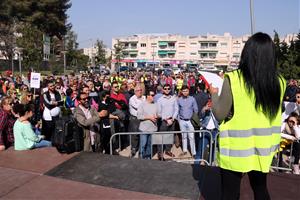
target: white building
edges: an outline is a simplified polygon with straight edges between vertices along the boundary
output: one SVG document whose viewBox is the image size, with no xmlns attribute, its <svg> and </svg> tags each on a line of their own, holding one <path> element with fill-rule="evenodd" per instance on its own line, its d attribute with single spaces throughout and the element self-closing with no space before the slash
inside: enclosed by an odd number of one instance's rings
<svg viewBox="0 0 300 200">
<path fill-rule="evenodd" d="M 234 37 L 228 33 L 222 35 L 207 34 L 206 36 L 188 36 L 165 34 L 143 34 L 126 37 L 112 38 L 112 47 L 119 42 L 123 45 L 123 59 L 120 61 L 122 65 L 138 67 L 138 66 L 157 65 L 168 67 L 185 65 L 186 66 L 193 64 L 198 65 L 203 68 L 210 69 L 217 67 L 220 68 L 231 66 L 236 66 L 240 57 L 241 52 L 245 43 L 250 35 L 239 37 Z M 117 62 L 113 56 L 113 63 Z"/>
<path fill-rule="evenodd" d="M 83 50 L 83 54 L 89 56 L 89 58 L 92 64 L 94 62 L 95 56 L 96 56 L 98 52 L 98 48 L 95 46 L 87 48 L 85 48 Z M 106 54 L 106 58 L 109 58 L 111 54 L 111 49 L 107 48 L 105 48 Z"/>
</svg>

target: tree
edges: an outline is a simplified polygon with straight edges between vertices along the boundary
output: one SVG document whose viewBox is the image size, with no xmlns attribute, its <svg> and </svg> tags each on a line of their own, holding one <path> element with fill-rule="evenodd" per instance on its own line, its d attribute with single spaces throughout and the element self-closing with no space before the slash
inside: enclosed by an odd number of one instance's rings
<svg viewBox="0 0 300 200">
<path fill-rule="evenodd" d="M 77 39 L 77 35 L 74 31 L 70 30 L 69 30 L 65 38 L 65 45 L 66 57 L 67 66 L 72 66 L 72 67 L 76 66 L 76 61 L 78 54 L 77 50 L 78 46 Z"/>
<path fill-rule="evenodd" d="M 298 36 L 295 41 L 290 41 L 290 45 L 289 45 L 284 41 L 280 42 L 280 40 L 277 31 L 273 31 L 275 32 L 274 38 L 275 50 L 277 58 L 277 66 L 281 75 L 282 75 L 287 79 L 299 79 L 300 77 L 300 60 L 299 61 L 297 60 L 300 59 L 300 37 L 299 33 Z"/>
<path fill-rule="evenodd" d="M 15 28 L 12 24 L 10 24 L 0 23 L 0 50 L 3 56 L 5 57 L 12 62 L 13 62 L 14 50 L 16 45 Z"/>
<path fill-rule="evenodd" d="M 22 26 L 20 27 L 29 26 L 25 29 L 33 29 L 35 34 L 37 30 L 43 33 L 62 39 L 63 37 L 71 26 L 71 24 L 67 24 L 67 16 L 66 12 L 71 6 L 70 0 L 0 0 L 0 49 L 5 56 L 11 60 L 13 66 L 13 58 L 15 51 L 17 37 L 18 33 L 16 30 L 21 30 L 17 27 Z M 27 42 L 23 41 L 21 44 L 26 46 L 27 51 L 29 58 L 31 54 L 40 48 L 36 49 L 27 50 L 30 46 Z M 25 35 L 20 36 L 25 40 L 26 35 L 33 35 L 29 33 L 25 30 Z M 31 38 L 27 40 L 34 42 L 31 46 L 36 46 L 37 42 L 33 41 Z"/>
<path fill-rule="evenodd" d="M 123 52 L 124 47 L 122 43 L 118 40 L 117 41 L 117 42 L 114 46 L 114 56 L 116 60 L 116 67 L 120 67 L 120 62 L 123 58 L 124 57 Z"/>
<path fill-rule="evenodd" d="M 107 61 L 106 56 L 106 49 L 105 49 L 106 47 L 102 40 L 97 40 L 96 42 L 96 46 L 95 44 L 97 51 L 97 53 L 95 57 L 95 64 L 98 65 L 105 65 Z"/>
<path fill-rule="evenodd" d="M 66 23 L 67 19 L 67 15 L 66 12 L 71 6 L 70 0 L 5 0 L 9 3 L 8 6 L 9 14 L 10 18 L 14 18 L 21 22 L 27 23 L 37 27 L 41 31 L 51 36 L 56 36 L 61 39 L 67 32 L 71 25 Z"/>
<path fill-rule="evenodd" d="M 21 48 L 22 48 L 22 56 L 23 60 L 22 62 L 25 69 L 29 69 L 32 68 L 36 70 L 40 70 L 40 67 L 42 63 L 43 57 L 43 33 L 35 27 L 28 24 L 22 23 L 22 26 L 20 23 L 18 31 L 21 35 L 20 37 L 17 37 L 17 46 Z"/>
</svg>

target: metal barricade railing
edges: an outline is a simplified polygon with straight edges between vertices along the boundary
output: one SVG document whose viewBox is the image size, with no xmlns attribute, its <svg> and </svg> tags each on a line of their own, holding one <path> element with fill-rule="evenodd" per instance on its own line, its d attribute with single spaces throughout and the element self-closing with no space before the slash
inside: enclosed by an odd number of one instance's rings
<svg viewBox="0 0 300 200">
<path fill-rule="evenodd" d="M 204 158 L 203 160 L 203 154 L 204 150 L 202 150 L 202 155 L 200 155 L 200 159 L 190 160 L 182 159 L 178 160 L 174 160 L 174 157 L 172 157 L 173 160 L 179 162 L 186 162 L 188 163 L 197 161 L 198 162 L 202 161 L 206 163 L 207 165 L 211 165 L 212 163 L 213 149 L 212 145 L 215 138 L 212 137 L 212 133 L 210 131 L 206 130 L 196 130 L 194 131 L 172 131 L 152 132 L 123 132 L 115 133 L 111 136 L 110 141 L 110 153 L 112 156 L 113 152 L 113 141 L 114 137 L 119 136 L 119 148 L 121 147 L 121 143 L 120 136 L 124 135 L 128 135 L 129 137 L 129 146 L 131 146 L 131 136 L 134 135 L 145 135 L 143 134 L 158 135 L 176 134 L 183 133 L 199 133 L 200 137 L 203 137 L 202 142 L 202 149 L 205 149 L 204 144 L 204 136 L 207 135 L 209 136 L 209 158 L 207 162 Z M 152 156 L 152 141 L 151 143 L 151 158 Z M 164 145 L 163 141 L 163 137 L 162 140 L 162 150 Z"/>
<path fill-rule="evenodd" d="M 281 152 L 280 149 L 280 144 L 278 149 L 277 152 L 277 159 L 276 166 L 271 166 L 272 170 L 273 169 L 279 170 L 292 171 L 291 165 L 292 167 L 292 162 L 293 146 L 293 142 L 291 143 L 290 152 L 290 157 L 288 167 L 285 167 L 279 166 L 282 161 L 283 163 L 283 156 L 281 156 L 283 153 L 283 149 Z"/>
<path fill-rule="evenodd" d="M 276 166 L 271 166 L 272 170 L 273 169 L 279 170 L 292 171 L 291 167 L 292 163 L 292 159 L 291 159 L 293 152 L 293 143 L 291 143 L 290 152 L 290 157 L 287 169 L 286 167 L 281 167 L 279 166 L 280 162 L 280 159 L 283 159 L 283 157 L 279 156 L 281 152 L 279 149 L 280 149 L 280 145 L 279 148 L 277 151 L 277 159 Z M 215 141 L 214 146 L 214 155 L 217 155 L 217 149 L 218 151 L 217 144 L 218 138 L 220 134 L 219 132 L 218 132 L 215 137 L 214 140 Z"/>
</svg>

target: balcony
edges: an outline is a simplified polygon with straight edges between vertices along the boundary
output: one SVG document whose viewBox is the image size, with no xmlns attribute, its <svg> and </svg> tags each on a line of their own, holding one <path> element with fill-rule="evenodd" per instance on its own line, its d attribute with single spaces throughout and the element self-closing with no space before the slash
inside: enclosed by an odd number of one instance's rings
<svg viewBox="0 0 300 200">
<path fill-rule="evenodd" d="M 217 42 L 200 42 L 200 49 L 207 49 L 212 50 L 217 49 Z"/>
</svg>

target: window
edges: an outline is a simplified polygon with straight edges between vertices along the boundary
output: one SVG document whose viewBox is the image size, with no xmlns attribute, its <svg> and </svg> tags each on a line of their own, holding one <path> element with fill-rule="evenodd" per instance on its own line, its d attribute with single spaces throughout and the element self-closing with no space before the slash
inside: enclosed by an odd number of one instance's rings
<svg viewBox="0 0 300 200">
<path fill-rule="evenodd" d="M 191 41 L 190 46 L 197 46 L 197 43 L 196 42 L 192 42 Z"/>
<path fill-rule="evenodd" d="M 167 57 L 167 54 L 163 54 L 159 55 L 160 58 L 164 58 Z"/>
<path fill-rule="evenodd" d="M 198 54 L 195 52 L 191 52 L 190 55 L 192 56 L 196 56 Z"/>
<path fill-rule="evenodd" d="M 122 52 L 124 57 L 128 57 L 129 56 L 129 52 L 128 51 L 124 51 Z"/>
<path fill-rule="evenodd" d="M 146 43 L 141 43 L 141 47 L 146 47 Z"/>
<path fill-rule="evenodd" d="M 209 53 L 209 58 L 214 59 L 216 58 L 216 53 Z"/>
<path fill-rule="evenodd" d="M 151 47 L 157 47 L 157 43 L 151 43 Z"/>
<path fill-rule="evenodd" d="M 201 50 L 202 49 L 208 48 L 208 43 L 200 43 Z"/>
<path fill-rule="evenodd" d="M 136 47 L 137 49 L 137 43 L 131 43 L 131 48 L 135 49 Z"/>
<path fill-rule="evenodd" d="M 227 47 L 227 43 L 221 43 L 221 47 Z"/>
<path fill-rule="evenodd" d="M 140 52 L 140 55 L 146 55 L 146 52 Z"/>
<path fill-rule="evenodd" d="M 201 53 L 200 56 L 202 58 L 207 58 L 208 57 L 208 53 Z"/>
<path fill-rule="evenodd" d="M 185 55 L 185 52 L 178 52 L 179 55 Z"/>
<path fill-rule="evenodd" d="M 240 56 L 240 54 L 238 53 L 233 53 L 233 58 L 239 58 Z"/>
<path fill-rule="evenodd" d="M 240 48 L 241 45 L 238 43 L 234 44 L 233 43 L 233 48 Z"/>
<path fill-rule="evenodd" d="M 168 43 L 169 48 L 175 48 L 175 43 Z"/>
<path fill-rule="evenodd" d="M 178 47 L 182 47 L 180 48 L 185 47 L 186 47 L 185 42 L 179 42 L 178 45 Z"/>
<path fill-rule="evenodd" d="M 125 43 L 123 44 L 125 49 L 129 47 L 129 43 Z"/>
<path fill-rule="evenodd" d="M 217 43 L 209 43 L 209 47 L 216 47 L 217 45 Z"/>
</svg>

